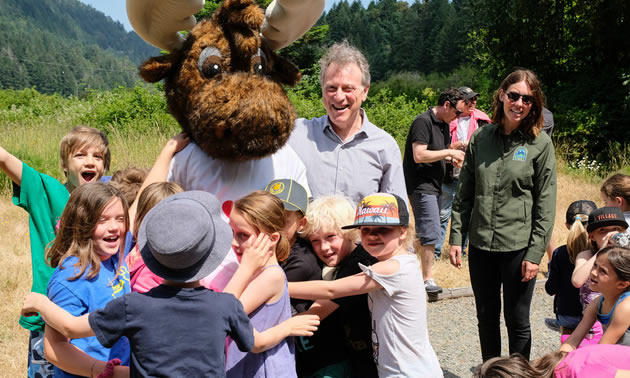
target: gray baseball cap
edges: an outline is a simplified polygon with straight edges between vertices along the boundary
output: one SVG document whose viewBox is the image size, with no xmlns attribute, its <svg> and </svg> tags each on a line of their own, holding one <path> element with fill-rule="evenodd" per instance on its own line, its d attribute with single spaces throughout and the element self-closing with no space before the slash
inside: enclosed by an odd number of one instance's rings
<svg viewBox="0 0 630 378">
<path fill-rule="evenodd" d="M 278 180 L 273 180 L 266 186 L 265 191 L 276 196 L 277 197 L 282 200 L 285 209 L 291 211 L 301 211 L 303 216 L 305 215 L 308 207 L 308 195 L 304 187 L 295 181 L 290 179 L 276 179 Z"/>
</svg>

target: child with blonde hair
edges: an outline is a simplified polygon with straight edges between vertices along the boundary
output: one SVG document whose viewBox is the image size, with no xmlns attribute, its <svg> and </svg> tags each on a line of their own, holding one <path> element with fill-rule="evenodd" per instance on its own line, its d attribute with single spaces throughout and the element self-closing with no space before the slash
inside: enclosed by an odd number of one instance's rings
<svg viewBox="0 0 630 378">
<path fill-rule="evenodd" d="M 318 315 L 323 321 L 314 336 L 297 338 L 297 351 L 296 358 L 298 374 L 303 377 L 344 376 L 375 377 L 377 373 L 371 351 L 371 324 L 367 302 L 367 294 L 333 300 L 320 300 L 316 301 L 293 299 L 291 301 L 300 301 L 305 305 L 299 311 Z M 317 275 L 309 276 L 307 268 L 290 270 L 291 274 L 287 273 L 290 282 L 326 279 L 338 279 L 360 273 L 359 264 L 370 265 L 378 261 L 365 251 L 361 245 L 357 245 L 360 233 L 355 229 L 342 230 L 342 226 L 352 223 L 354 219 L 355 209 L 347 198 L 340 196 L 323 196 L 313 201 L 308 207 L 303 235 L 309 241 L 318 260 L 315 264 L 319 269 Z"/>
<path fill-rule="evenodd" d="M 588 218 L 591 212 L 598 207 L 593 201 L 581 200 L 570 204 L 566 214 L 566 226 L 569 230 L 566 244 L 557 248 L 553 253 L 549 266 L 549 275 L 544 287 L 547 293 L 554 296 L 554 311 L 557 319 L 545 319 L 546 323 L 553 328 L 558 325 L 563 335 L 570 334 L 577 326 L 582 317 L 582 306 L 580 300 L 579 289 L 572 285 L 571 278 L 575 265 L 577 254 L 589 248 L 588 237 L 585 227 L 588 223 Z"/>
<path fill-rule="evenodd" d="M 59 151 L 60 164 L 66 179 L 65 184 L 45 174 L 38 172 L 27 164 L 0 147 L 0 168 L 13 181 L 13 203 L 27 211 L 29 215 L 29 227 L 32 275 L 33 279 L 32 290 L 39 293 L 45 293 L 48 282 L 54 270 L 47 265 L 45 257 L 45 246 L 54 239 L 57 225 L 71 192 L 78 187 L 86 183 L 99 181 L 110 166 L 111 156 L 108 139 L 102 131 L 86 126 L 78 126 L 71 129 L 61 140 Z M 51 377 L 53 366 L 44 359 L 43 342 L 44 321 L 38 316 L 20 317 L 19 324 L 30 331 L 29 340 L 28 377 Z"/>
<path fill-rule="evenodd" d="M 570 352 L 560 351 L 549 353 L 535 360 L 530 361 L 517 352 L 507 357 L 495 357 L 486 361 L 472 377 L 477 378 L 548 378 L 593 377 L 615 377 L 619 378 L 630 377 L 630 347 L 620 345 L 602 344 L 597 344 L 577 349 Z"/>
<path fill-rule="evenodd" d="M 137 231 L 147 213 L 162 200 L 174 194 L 184 191 L 178 184 L 169 182 L 155 182 L 143 189 L 138 198 L 137 209 L 135 215 L 135 231 L 133 235 L 134 240 L 137 239 Z M 149 270 L 143 260 L 137 245 L 136 245 L 125 258 L 127 264 L 129 268 L 130 283 L 132 291 L 143 293 L 163 283 L 163 279 Z"/>
<path fill-rule="evenodd" d="M 442 377 L 440 366 L 429 340 L 426 322 L 426 297 L 420 264 L 415 254 L 409 252 L 414 240 L 413 232 L 409 232 L 409 215 L 404 200 L 393 194 L 376 193 L 361 199 L 356 211 L 354 223 L 343 227 L 344 229 L 359 228 L 362 244 L 369 254 L 378 259 L 377 263 L 369 267 L 360 265 L 362 273 L 332 281 L 310 281 L 289 284 L 289 290 L 292 297 L 308 299 L 331 299 L 368 293 L 372 322 L 372 344 L 374 361 L 377 367 L 379 377 Z"/>
</svg>

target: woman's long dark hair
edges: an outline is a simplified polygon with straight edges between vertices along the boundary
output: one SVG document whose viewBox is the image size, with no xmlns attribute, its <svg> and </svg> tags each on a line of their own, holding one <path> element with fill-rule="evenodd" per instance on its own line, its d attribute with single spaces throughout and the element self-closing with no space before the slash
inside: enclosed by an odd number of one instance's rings
<svg viewBox="0 0 630 378">
<path fill-rule="evenodd" d="M 502 101 L 500 99 L 500 92 L 506 93 L 509 86 L 522 81 L 526 82 L 531 90 L 534 100 L 528 115 L 520 122 L 519 129 L 526 135 L 532 137 L 536 137 L 542 129 L 543 125 L 543 118 L 542 113 L 545 100 L 539 81 L 535 74 L 531 71 L 526 69 L 518 69 L 507 76 L 503 81 L 499 89 L 494 93 L 493 100 L 493 111 L 492 122 L 498 124 L 502 125 L 505 115 Z"/>
</svg>

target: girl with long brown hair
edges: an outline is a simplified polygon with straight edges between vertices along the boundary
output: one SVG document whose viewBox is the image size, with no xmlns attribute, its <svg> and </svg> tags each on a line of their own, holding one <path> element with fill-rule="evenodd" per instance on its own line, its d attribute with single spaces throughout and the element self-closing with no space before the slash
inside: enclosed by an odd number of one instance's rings
<svg viewBox="0 0 630 378">
<path fill-rule="evenodd" d="M 72 193 L 61 217 L 58 233 L 47 250 L 46 257 L 52 267 L 56 269 L 49 282 L 47 294 L 50 300 L 73 315 L 78 316 L 102 308 L 110 301 L 130 291 L 128 270 L 121 250 L 129 224 L 127 203 L 118 189 L 104 183 L 89 183 L 76 188 Z M 127 365 L 129 360 L 129 344 L 126 338 L 110 348 L 103 347 L 95 337 L 82 338 L 70 340 L 54 329 L 47 325 L 45 330 L 44 349 L 46 358 L 55 365 L 55 376 L 63 377 L 76 375 L 89 376 L 93 373 L 98 362 L 119 358 Z M 103 369 L 105 362 L 101 362 L 98 367 Z"/>
</svg>

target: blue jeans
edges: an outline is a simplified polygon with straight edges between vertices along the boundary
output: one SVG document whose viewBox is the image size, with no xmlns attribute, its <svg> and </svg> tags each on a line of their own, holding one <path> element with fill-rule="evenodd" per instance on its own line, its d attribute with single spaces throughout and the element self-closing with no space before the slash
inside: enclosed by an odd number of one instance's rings
<svg viewBox="0 0 630 378">
<path fill-rule="evenodd" d="M 438 258 L 441 256 L 442 245 L 445 240 L 446 232 L 451 215 L 452 206 L 456 192 L 457 187 L 459 180 L 454 178 L 451 182 L 445 182 L 442 184 L 440 198 L 439 196 L 440 219 L 441 235 L 439 243 L 435 247 L 435 257 Z M 464 244 L 461 250 L 465 250 L 467 243 L 467 235 L 463 235 Z"/>
</svg>

